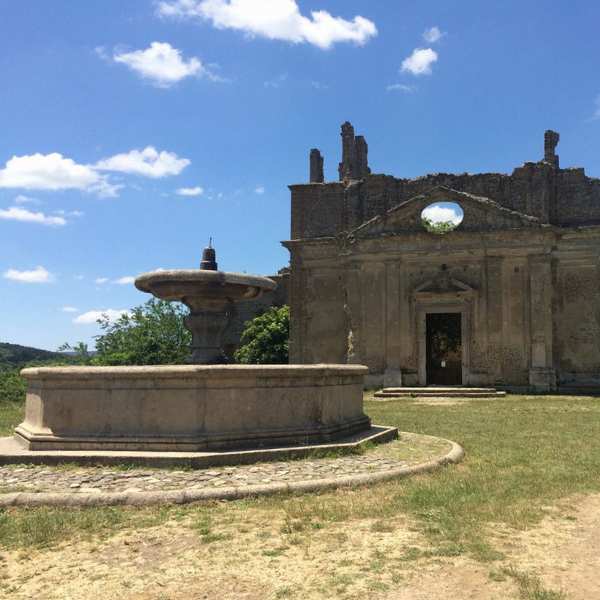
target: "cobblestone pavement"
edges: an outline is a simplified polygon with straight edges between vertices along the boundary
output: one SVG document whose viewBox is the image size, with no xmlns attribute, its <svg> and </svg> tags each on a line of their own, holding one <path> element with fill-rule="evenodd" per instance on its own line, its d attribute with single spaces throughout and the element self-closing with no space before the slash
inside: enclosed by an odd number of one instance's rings
<svg viewBox="0 0 600 600">
<path fill-rule="evenodd" d="M 64 493 L 91 492 L 123 492 L 192 489 L 206 489 L 286 482 L 308 481 L 387 471 L 395 468 L 417 464 L 439 457 L 449 450 L 448 442 L 439 439 L 408 434 L 403 434 L 401 439 L 378 446 L 361 455 L 351 455 L 332 458 L 305 459 L 193 470 L 180 470 L 137 468 L 126 469 L 120 468 L 64 466 L 60 467 L 13 465 L 0 468 L 0 493 L 23 492 L 60 492 Z"/>
</svg>

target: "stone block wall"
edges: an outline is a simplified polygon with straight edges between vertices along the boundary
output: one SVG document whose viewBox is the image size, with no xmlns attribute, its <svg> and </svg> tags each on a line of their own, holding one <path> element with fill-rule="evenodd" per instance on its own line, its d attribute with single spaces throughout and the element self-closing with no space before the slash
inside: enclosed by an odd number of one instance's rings
<svg viewBox="0 0 600 600">
<path fill-rule="evenodd" d="M 354 129 L 348 130 L 346 122 L 342 133 L 344 158 L 340 165 L 340 182 L 294 185 L 289 187 L 292 191 L 292 239 L 322 237 L 350 231 L 376 216 L 385 214 L 387 210 L 435 187 L 442 186 L 488 198 L 509 209 L 538 218 L 541 222 L 562 226 L 600 224 L 600 179 L 587 177 L 583 168 L 560 169 L 554 151 L 559 135 L 551 131 L 546 132 L 544 159 L 538 162 L 527 162 L 513 170 L 512 174 L 489 173 L 473 174 L 453 174 L 443 173 L 429 174 L 412 180 L 371 173 L 367 163 L 366 144 L 363 136 L 354 136 Z M 312 165 L 317 154 L 311 154 Z"/>
<path fill-rule="evenodd" d="M 498 385 L 516 389 L 553 390 L 558 386 L 600 385 L 600 179 L 587 177 L 583 169 L 561 169 L 556 151 L 558 133 L 546 131 L 543 160 L 523 164 L 510 174 L 431 174 L 411 180 L 370 173 L 360 138 L 347 122 L 342 129 L 343 151 L 339 182 L 291 185 L 291 239 L 284 243 L 291 255 L 290 305 L 291 309 L 290 362 L 303 363 L 323 361 L 367 364 L 370 384 L 424 385 L 424 325 L 427 312 L 461 312 L 463 327 L 463 383 L 471 385 Z M 423 230 L 420 214 L 425 205 L 445 200 L 456 201 L 462 206 L 465 219 L 455 231 L 441 236 Z"/>
</svg>

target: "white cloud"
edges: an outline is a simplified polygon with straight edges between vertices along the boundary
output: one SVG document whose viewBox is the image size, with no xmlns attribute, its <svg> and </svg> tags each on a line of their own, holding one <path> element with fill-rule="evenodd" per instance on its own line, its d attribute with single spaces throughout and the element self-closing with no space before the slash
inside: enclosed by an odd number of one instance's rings
<svg viewBox="0 0 600 600">
<path fill-rule="evenodd" d="M 271 80 L 265 81 L 264 83 L 264 87 L 267 88 L 272 88 L 276 89 L 281 87 L 282 84 L 286 81 L 288 77 L 287 73 L 284 73 Z"/>
<path fill-rule="evenodd" d="M 204 190 L 201 186 L 194 187 L 187 187 L 180 188 L 176 190 L 176 194 L 183 196 L 199 196 L 203 194 Z"/>
<path fill-rule="evenodd" d="M 457 210 L 450 207 L 445 207 L 438 204 L 433 204 L 424 209 L 421 216 L 435 223 L 443 223 L 450 222 L 457 225 L 461 222 L 463 217 Z"/>
<path fill-rule="evenodd" d="M 407 93 L 413 93 L 417 88 L 416 86 L 397 83 L 396 84 L 392 84 L 387 86 L 386 89 L 388 91 L 401 91 Z"/>
<path fill-rule="evenodd" d="M 135 276 L 124 276 L 119 278 L 112 281 L 112 283 L 120 285 L 128 285 L 133 284 L 135 280 Z"/>
<path fill-rule="evenodd" d="M 4 278 L 23 283 L 48 283 L 54 280 L 54 276 L 43 267 L 39 266 L 32 270 L 19 271 L 15 269 L 8 269 L 4 274 Z"/>
<path fill-rule="evenodd" d="M 202 63 L 197 57 L 192 57 L 188 60 L 184 59 L 180 50 L 173 47 L 168 43 L 152 42 L 147 49 L 129 52 L 115 53 L 112 59 L 116 62 L 124 64 L 143 78 L 149 80 L 158 87 L 167 88 L 188 77 L 205 75 L 212 79 L 218 79 Z"/>
<path fill-rule="evenodd" d="M 77 210 L 71 211 L 67 211 L 63 209 L 59 209 L 59 210 L 54 211 L 54 213 L 61 216 L 76 217 L 81 217 L 85 214 L 81 211 Z"/>
<path fill-rule="evenodd" d="M 425 30 L 422 37 L 428 43 L 435 43 L 441 39 L 445 34 L 445 33 L 440 30 L 438 26 L 434 26 L 426 30 Z"/>
<path fill-rule="evenodd" d="M 265 187 L 261 185 L 260 185 L 255 188 L 255 193 L 261 195 L 265 193 Z"/>
<path fill-rule="evenodd" d="M 111 321 L 117 321 L 122 315 L 130 313 L 125 309 L 105 309 L 103 310 L 94 310 L 88 311 L 79 315 L 73 319 L 73 324 L 81 324 L 85 325 L 90 324 L 95 324 L 100 318 L 107 317 Z"/>
<path fill-rule="evenodd" d="M 24 195 L 18 195 L 14 198 L 14 202 L 17 204 L 34 204 L 38 205 L 42 203 L 38 200 Z"/>
<path fill-rule="evenodd" d="M 142 150 L 135 149 L 125 153 L 118 154 L 100 161 L 95 166 L 98 170 L 119 172 L 144 176 L 154 178 L 159 178 L 171 175 L 178 175 L 192 162 L 188 159 L 184 158 L 179 158 L 177 154 L 166 151 L 158 151 L 152 146 L 148 146 Z"/>
<path fill-rule="evenodd" d="M 423 49 L 421 48 L 416 48 L 409 57 L 403 60 L 401 67 L 401 72 L 408 72 L 414 75 L 426 75 L 431 74 L 431 65 L 438 60 L 438 54 L 430 48 Z"/>
<path fill-rule="evenodd" d="M 101 196 L 114 197 L 121 186 L 114 185 L 108 182 L 104 176 L 99 174 L 91 166 L 79 164 L 57 152 L 44 155 L 39 153 L 17 157 L 13 156 L 0 171 L 0 188 L 19 188 L 56 191 L 70 189 L 76 189 L 96 193 Z"/>
<path fill-rule="evenodd" d="M 112 60 L 106 51 L 106 48 L 103 46 L 98 46 L 94 48 L 94 51 L 98 57 L 104 60 L 108 61 Z"/>
<path fill-rule="evenodd" d="M 74 307 L 70 306 L 63 306 L 61 309 L 62 312 L 71 313 L 79 312 L 78 311 L 78 309 Z"/>
<path fill-rule="evenodd" d="M 47 215 L 41 212 L 35 212 L 19 207 L 14 206 L 7 209 L 0 209 L 0 219 L 7 220 L 12 220 L 24 222 L 36 223 L 48 226 L 64 226 L 67 222 L 65 218 L 61 216 L 53 216 Z"/>
<path fill-rule="evenodd" d="M 110 280 L 106 277 L 100 277 L 95 279 L 95 283 L 99 285 L 101 285 L 108 282 Z"/>
<path fill-rule="evenodd" d="M 162 17 L 198 18 L 210 21 L 215 28 L 240 30 L 251 36 L 256 36 L 295 43 L 309 43 L 326 50 L 338 42 L 352 42 L 358 45 L 363 45 L 372 37 L 377 36 L 377 28 L 373 22 L 361 16 L 356 16 L 351 20 L 335 17 L 325 10 L 311 11 L 310 18 L 301 14 L 296 0 L 161 0 L 157 6 L 157 13 Z"/>
</svg>

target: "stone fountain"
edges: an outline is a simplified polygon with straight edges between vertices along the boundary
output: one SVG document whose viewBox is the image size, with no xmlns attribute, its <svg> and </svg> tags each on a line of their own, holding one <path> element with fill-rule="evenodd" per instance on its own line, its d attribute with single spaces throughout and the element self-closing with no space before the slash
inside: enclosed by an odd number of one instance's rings
<svg viewBox="0 0 600 600">
<path fill-rule="evenodd" d="M 221 345 L 222 335 L 228 323 L 235 302 L 258 298 L 263 292 L 275 289 L 276 283 L 268 278 L 243 274 L 218 271 L 215 251 L 210 242 L 208 247 L 204 249 L 200 269 L 188 270 L 164 270 L 151 272 L 140 275 L 135 281 L 136 288 L 144 292 L 148 292 L 163 300 L 183 302 L 191 311 L 185 320 L 185 324 L 192 334 L 192 350 L 190 362 L 200 364 L 217 364 L 226 362 Z"/>
<path fill-rule="evenodd" d="M 318 444 L 373 438 L 395 436 L 394 427 L 375 434 L 363 409 L 363 381 L 368 368 L 358 365 L 319 364 L 315 365 L 225 365 L 220 342 L 233 303 L 258 297 L 263 291 L 275 289 L 276 283 L 265 277 L 218 271 L 214 248 L 205 248 L 200 269 L 156 271 L 140 275 L 135 282 L 137 288 L 162 299 L 183 302 L 191 311 L 185 322 L 193 335 L 190 365 L 113 367 L 42 367 L 23 369 L 22 374 L 28 383 L 25 420 L 15 429 L 15 438 L 23 449 L 16 460 L 43 452 L 72 461 L 95 460 L 107 463 L 155 461 L 158 454 L 184 461 L 184 456 L 210 456 L 213 463 L 258 460 L 292 445 L 294 456 Z"/>
</svg>

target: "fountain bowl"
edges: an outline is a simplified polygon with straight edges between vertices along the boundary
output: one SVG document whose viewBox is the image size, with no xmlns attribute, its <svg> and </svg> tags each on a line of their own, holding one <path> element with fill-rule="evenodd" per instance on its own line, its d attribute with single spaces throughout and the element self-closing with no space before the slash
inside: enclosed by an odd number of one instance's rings
<svg viewBox="0 0 600 600">
<path fill-rule="evenodd" d="M 179 301 L 185 304 L 193 311 L 208 308 L 221 308 L 232 302 L 256 299 L 265 291 L 270 291 L 276 288 L 276 283 L 270 278 L 239 273 L 197 269 L 164 270 L 145 273 L 136 278 L 135 285 L 140 291 L 150 293 L 161 299 L 171 301 Z"/>
<path fill-rule="evenodd" d="M 260 297 L 263 292 L 275 289 L 277 284 L 271 279 L 259 276 L 205 269 L 182 270 L 164 270 L 145 273 L 136 278 L 135 285 L 139 290 L 150 293 L 162 300 L 181 302 L 189 308 L 190 313 L 183 322 L 192 335 L 190 363 L 199 364 L 221 364 L 229 362 L 230 358 L 225 355 L 222 348 L 222 336 L 231 319 L 235 303 Z"/>
</svg>

